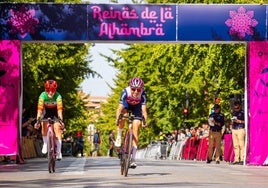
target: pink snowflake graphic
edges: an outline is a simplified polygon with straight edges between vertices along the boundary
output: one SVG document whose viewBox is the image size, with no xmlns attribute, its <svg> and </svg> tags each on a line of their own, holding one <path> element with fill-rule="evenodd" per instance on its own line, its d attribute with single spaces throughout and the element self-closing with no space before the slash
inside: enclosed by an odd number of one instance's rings
<svg viewBox="0 0 268 188">
<path fill-rule="evenodd" d="M 28 33 L 35 33 L 35 24 L 36 26 L 39 22 L 40 21 L 36 18 L 34 18 L 35 14 L 35 10 L 34 9 L 26 10 L 25 6 L 22 6 L 20 10 L 18 11 L 11 9 L 10 11 L 11 19 L 10 17 L 7 21 L 7 23 L 11 25 L 12 27 L 10 32 L 13 33 L 19 33 L 22 38 L 25 38 Z"/>
<path fill-rule="evenodd" d="M 254 19 L 253 20 L 254 15 L 254 11 L 246 11 L 246 9 L 242 7 L 240 7 L 237 12 L 235 11 L 229 11 L 229 15 L 231 19 L 226 20 L 225 23 L 226 25 L 230 27 L 229 32 L 230 35 L 237 35 L 239 38 L 240 39 L 244 38 L 246 34 L 251 35 L 255 34 L 253 29 L 258 23 L 258 21 Z"/>
</svg>

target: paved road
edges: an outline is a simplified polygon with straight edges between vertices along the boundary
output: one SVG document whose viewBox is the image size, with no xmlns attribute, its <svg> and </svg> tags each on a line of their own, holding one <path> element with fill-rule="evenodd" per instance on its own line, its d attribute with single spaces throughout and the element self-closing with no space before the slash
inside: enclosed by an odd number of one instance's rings
<svg viewBox="0 0 268 188">
<path fill-rule="evenodd" d="M 240 166 L 230 165 L 224 162 L 218 165 L 214 163 L 208 164 L 200 161 L 154 160 L 147 160 L 139 161 L 137 169 L 130 169 L 128 178 L 120 175 L 119 160 L 115 158 L 99 157 L 101 158 L 79 158 L 65 157 L 62 161 L 58 162 L 56 173 L 52 174 L 48 174 L 46 160 L 42 158 L 27 160 L 27 164 L 22 165 L 10 164 L 0 164 L 0 187 L 10 188 L 53 187 L 70 187 L 74 188 L 93 187 L 180 187 L 191 188 L 195 187 L 214 188 L 232 187 L 239 188 L 268 188 L 268 167 L 264 166 Z"/>
</svg>

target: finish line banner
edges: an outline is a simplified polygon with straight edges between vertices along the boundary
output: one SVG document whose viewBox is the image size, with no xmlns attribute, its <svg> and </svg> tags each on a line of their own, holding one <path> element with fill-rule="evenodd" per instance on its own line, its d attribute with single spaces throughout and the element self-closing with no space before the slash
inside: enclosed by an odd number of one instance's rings
<svg viewBox="0 0 268 188">
<path fill-rule="evenodd" d="M 20 86 L 20 41 L 16 40 L 11 41 L 5 40 L 0 41 L 0 155 L 13 155 L 17 154 L 18 150 L 19 132 L 19 108 Z"/>
<path fill-rule="evenodd" d="M 38 41 L 119 41 L 144 41 L 161 42 L 170 41 L 170 42 L 191 41 L 263 41 L 267 40 L 267 5 L 231 4 L 187 4 L 183 5 L 179 4 L 112 4 L 66 4 L 40 3 L 0 3 L 0 39 L 5 40 Z"/>
</svg>

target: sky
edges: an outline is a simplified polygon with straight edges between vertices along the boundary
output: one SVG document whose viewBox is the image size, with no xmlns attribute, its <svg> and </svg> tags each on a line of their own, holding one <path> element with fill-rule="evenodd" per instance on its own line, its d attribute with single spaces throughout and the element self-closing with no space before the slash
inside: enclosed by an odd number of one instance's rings
<svg viewBox="0 0 268 188">
<path fill-rule="evenodd" d="M 119 50 L 123 48 L 124 48 L 125 45 L 120 43 L 95 43 L 95 45 L 94 46 L 90 48 L 90 53 L 92 56 L 92 61 L 90 64 L 90 68 L 98 73 L 103 77 L 101 78 L 95 77 L 93 78 L 91 77 L 85 80 L 84 81 L 81 85 L 81 87 L 84 93 L 88 94 L 91 96 L 102 96 L 104 97 L 111 93 L 111 91 L 108 85 L 110 85 L 114 86 L 113 78 L 115 78 L 116 73 L 116 69 L 115 69 L 106 62 L 106 59 L 100 56 L 100 53 L 112 57 L 114 57 L 111 51 L 111 49 Z"/>
<path fill-rule="evenodd" d="M 88 94 L 91 96 L 104 96 L 104 97 L 111 93 L 111 91 L 108 85 L 110 85 L 114 86 L 113 79 L 113 77 L 114 79 L 116 74 L 116 70 L 108 64 L 104 58 L 99 55 L 99 52 L 108 56 L 112 56 L 111 50 L 109 49 L 114 49 L 119 50 L 124 47 L 124 44 L 116 43 L 96 43 L 94 47 L 91 47 L 90 52 L 92 56 L 92 63 L 90 64 L 90 68 L 99 73 L 103 78 L 93 78 L 91 77 L 85 80 L 84 81 L 81 85 L 83 92 Z M 82 0 L 82 2 L 88 2 L 101 4 L 102 3 L 107 3 L 107 4 L 111 3 L 111 0 Z M 118 0 L 118 3 L 124 4 L 122 3 L 132 4 L 131 0 Z"/>
</svg>

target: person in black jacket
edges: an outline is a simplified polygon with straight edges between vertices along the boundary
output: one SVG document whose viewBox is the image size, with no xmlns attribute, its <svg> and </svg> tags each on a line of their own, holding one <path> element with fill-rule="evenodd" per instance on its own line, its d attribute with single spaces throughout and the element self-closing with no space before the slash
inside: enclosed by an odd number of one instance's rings
<svg viewBox="0 0 268 188">
<path fill-rule="evenodd" d="M 215 104 L 214 107 L 214 111 L 211 115 L 210 113 L 209 119 L 208 121 L 210 126 L 209 137 L 209 143 L 208 154 L 207 163 L 211 163 L 213 154 L 214 152 L 213 147 L 215 146 L 216 151 L 215 154 L 215 158 L 216 164 L 219 164 L 220 162 L 220 157 L 222 153 L 221 148 L 222 132 L 222 128 L 224 125 L 224 116 L 221 112 L 221 107 L 219 104 Z"/>
<path fill-rule="evenodd" d="M 244 164 L 244 160 L 245 142 L 245 123 L 244 118 L 245 120 L 244 113 L 244 112 L 241 107 L 241 103 L 239 101 L 235 101 L 234 103 L 234 107 L 232 113 L 232 136 L 234 151 L 235 156 L 234 161 L 232 164 L 238 164 L 242 165 Z"/>
</svg>

